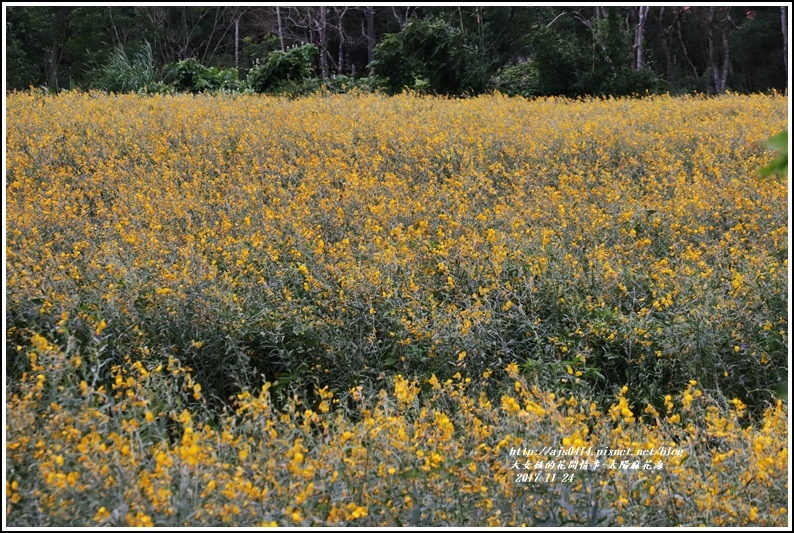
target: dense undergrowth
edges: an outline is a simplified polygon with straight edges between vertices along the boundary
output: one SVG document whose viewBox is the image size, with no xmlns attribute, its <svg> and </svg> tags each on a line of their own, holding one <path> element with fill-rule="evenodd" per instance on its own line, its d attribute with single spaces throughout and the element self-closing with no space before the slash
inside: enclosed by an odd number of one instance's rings
<svg viewBox="0 0 794 533">
<path fill-rule="evenodd" d="M 13 525 L 234 523 L 416 525 L 624 524 L 649 525 L 779 525 L 786 522 L 786 407 L 769 392 L 787 377 L 787 184 L 754 174 L 771 157 L 760 142 L 786 126 L 786 98 L 777 95 L 591 100 L 527 100 L 490 96 L 465 100 L 352 94 L 291 100 L 253 96 L 161 96 L 13 93 L 7 99 L 7 465 L 8 523 Z M 586 445 L 594 449 L 671 448 L 684 454 L 666 458 L 662 470 L 578 470 L 572 482 L 515 483 L 506 448 Z M 89 493 L 95 505 L 76 506 Z"/>
</svg>

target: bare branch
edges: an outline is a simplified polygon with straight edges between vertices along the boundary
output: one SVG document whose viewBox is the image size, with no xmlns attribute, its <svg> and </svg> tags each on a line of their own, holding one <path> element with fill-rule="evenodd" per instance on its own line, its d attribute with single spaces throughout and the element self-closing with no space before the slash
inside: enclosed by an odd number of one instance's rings
<svg viewBox="0 0 794 533">
<path fill-rule="evenodd" d="M 567 12 L 562 12 L 556 16 L 552 21 L 548 23 L 545 27 L 548 28 L 554 23 L 561 17 L 568 14 Z"/>
</svg>

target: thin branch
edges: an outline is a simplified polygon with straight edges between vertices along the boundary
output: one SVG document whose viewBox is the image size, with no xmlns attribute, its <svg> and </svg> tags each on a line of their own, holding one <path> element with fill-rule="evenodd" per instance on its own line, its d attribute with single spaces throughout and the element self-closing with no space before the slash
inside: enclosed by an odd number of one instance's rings
<svg viewBox="0 0 794 533">
<path fill-rule="evenodd" d="M 563 12 L 559 14 L 551 21 L 544 27 L 548 28 L 561 17 L 568 14 L 567 12 Z"/>
</svg>

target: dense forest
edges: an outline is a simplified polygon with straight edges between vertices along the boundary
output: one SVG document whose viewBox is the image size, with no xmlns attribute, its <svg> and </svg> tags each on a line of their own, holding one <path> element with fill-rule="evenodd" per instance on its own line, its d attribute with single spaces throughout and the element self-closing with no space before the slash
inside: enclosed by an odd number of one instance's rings
<svg viewBox="0 0 794 533">
<path fill-rule="evenodd" d="M 396 93 L 408 88 L 418 92 L 468 96 L 494 90 L 526 96 L 561 95 L 565 96 L 703 92 L 710 94 L 783 90 L 787 87 L 787 8 L 783 6 L 521 7 L 257 6 L 235 7 L 120 6 L 38 7 L 6 7 L 6 62 L 8 91 L 40 85 L 54 90 L 71 88 L 153 92 L 218 90 L 304 93 L 323 87 L 341 91 L 354 87 Z"/>
</svg>

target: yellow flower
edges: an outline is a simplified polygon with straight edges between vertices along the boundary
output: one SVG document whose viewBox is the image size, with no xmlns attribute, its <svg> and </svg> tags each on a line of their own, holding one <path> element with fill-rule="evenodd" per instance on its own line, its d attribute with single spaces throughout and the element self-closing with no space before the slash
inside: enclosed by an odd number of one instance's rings
<svg viewBox="0 0 794 533">
<path fill-rule="evenodd" d="M 509 413 L 516 413 L 521 411 L 521 406 L 517 403 L 515 399 L 506 395 L 502 397 L 502 409 L 506 410 Z"/>
<path fill-rule="evenodd" d="M 438 390 L 442 387 L 434 373 L 431 377 L 431 378 L 427 380 L 428 382 L 432 386 L 433 390 Z"/>
<path fill-rule="evenodd" d="M 98 522 L 102 522 L 110 518 L 112 516 L 111 515 L 104 506 L 101 506 L 96 513 L 94 517 L 94 521 Z"/>
</svg>

